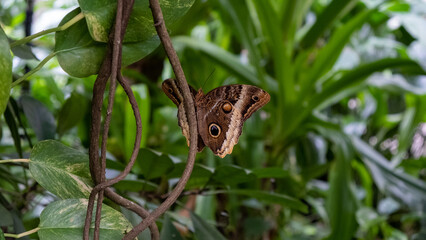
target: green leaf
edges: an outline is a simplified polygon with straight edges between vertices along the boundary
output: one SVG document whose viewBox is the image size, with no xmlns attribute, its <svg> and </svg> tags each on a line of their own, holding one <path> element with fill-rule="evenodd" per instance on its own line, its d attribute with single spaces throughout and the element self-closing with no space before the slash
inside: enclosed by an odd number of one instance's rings
<svg viewBox="0 0 426 240">
<path fill-rule="evenodd" d="M 77 93 L 72 93 L 71 95 L 65 102 L 62 106 L 59 112 L 57 127 L 58 125 L 57 131 L 59 135 L 63 135 L 67 131 L 76 126 L 84 117 L 87 108 L 88 102 L 85 97 Z"/>
<path fill-rule="evenodd" d="M 63 70 L 72 76 L 83 78 L 97 73 L 104 58 L 107 48 L 107 44 L 94 41 L 88 31 L 85 18 L 83 19 L 73 25 L 64 31 L 56 32 L 55 39 L 55 49 L 58 61 Z M 158 47 L 160 42 L 157 36 L 154 36 L 143 41 L 123 44 L 122 62 L 123 66 L 128 65 L 141 59 L 150 53 Z M 80 9 L 77 8 L 65 16 L 62 20 L 59 25 L 62 25 L 67 22 L 80 13 Z"/>
<path fill-rule="evenodd" d="M 253 1 L 261 27 L 264 34 L 263 38 L 264 38 L 270 54 L 273 59 L 275 78 L 279 84 L 280 88 L 281 99 L 285 102 L 287 102 L 295 98 L 294 89 L 294 80 L 292 66 L 290 61 L 293 47 L 292 45 L 293 41 L 288 36 L 284 36 L 279 22 L 279 16 L 273 7 L 271 1 Z"/>
<path fill-rule="evenodd" d="M 232 186 L 240 183 L 247 182 L 251 181 L 255 179 L 254 175 L 250 174 L 244 169 L 240 167 L 233 165 L 223 165 L 216 168 L 214 173 L 212 176 L 212 180 L 221 183 L 225 185 L 230 185 Z"/>
<path fill-rule="evenodd" d="M 281 168 L 275 167 L 268 167 L 266 168 L 261 168 L 253 169 L 252 171 L 254 175 L 259 178 L 283 178 L 289 176 L 289 171 Z"/>
<path fill-rule="evenodd" d="M 269 220 L 262 217 L 250 217 L 245 219 L 243 224 L 244 226 L 244 234 L 247 239 L 261 239 L 263 234 L 265 233 L 273 227 L 273 222 L 272 224 Z"/>
<path fill-rule="evenodd" d="M 383 90 L 388 91 L 394 93 L 398 93 L 404 92 L 411 93 L 417 95 L 426 95 L 426 86 L 420 86 L 413 84 L 406 80 L 406 78 L 398 74 L 394 74 L 390 76 L 387 74 L 376 74 L 370 77 L 369 76 L 367 83 L 369 86 L 373 86 Z M 423 75 L 426 74 L 425 70 L 415 73 L 419 75 Z M 414 64 L 410 67 L 415 68 L 419 68 L 421 67 Z"/>
<path fill-rule="evenodd" d="M 13 225 L 13 219 L 11 214 L 1 203 L 0 205 L 0 217 L 1 215 L 0 222 L 0 226 L 9 226 Z"/>
<path fill-rule="evenodd" d="M 32 51 L 31 47 L 27 45 L 19 45 L 17 46 L 16 46 L 11 49 L 14 55 L 22 59 L 29 60 L 37 60 L 37 58 Z"/>
<path fill-rule="evenodd" d="M 363 202 L 364 206 L 371 207 L 373 206 L 373 202 L 374 192 L 372 176 L 369 173 L 365 166 L 360 162 L 356 161 L 352 161 L 352 167 L 357 174 L 356 174 L 358 177 L 365 191 L 365 196 L 363 200 Z"/>
<path fill-rule="evenodd" d="M 139 152 L 134 169 L 135 171 L 140 173 L 144 175 L 145 179 L 149 179 L 148 180 L 160 177 L 170 172 L 174 167 L 173 161 L 166 155 L 162 154 L 158 154 L 149 149 L 142 148 Z"/>
<path fill-rule="evenodd" d="M 164 220 L 160 235 L 160 240 L 183 240 L 179 232 L 173 224 L 169 216 L 167 215 L 166 215 Z"/>
<path fill-rule="evenodd" d="M 224 240 L 226 239 L 219 231 L 204 220 L 197 215 L 191 212 L 190 213 L 191 219 L 193 223 L 194 227 L 194 231 L 196 239 L 201 240 Z"/>
<path fill-rule="evenodd" d="M 310 101 L 311 110 L 312 109 L 318 106 L 322 107 L 338 101 L 354 92 L 345 92 L 345 90 L 355 87 L 359 86 L 363 82 L 365 82 L 367 77 L 373 73 L 376 72 L 382 71 L 389 68 L 418 67 L 418 63 L 412 60 L 408 59 L 383 59 L 370 63 L 364 64 L 350 71 L 343 72 L 340 78 L 329 84 L 325 86 L 323 90 L 318 94 L 314 95 Z"/>
<path fill-rule="evenodd" d="M 422 205 L 426 200 L 426 183 L 402 172 L 396 170 L 391 166 L 389 161 L 378 152 L 366 143 L 360 139 L 352 136 L 352 143 L 358 152 L 362 157 L 362 159 L 368 168 L 373 178 L 375 183 L 380 190 L 380 191 L 391 194 L 393 197 L 406 204 L 411 208 L 415 210 L 422 210 Z"/>
<path fill-rule="evenodd" d="M 23 95 L 19 100 L 19 102 L 27 119 L 28 119 L 29 124 L 34 131 L 36 135 L 38 140 L 54 139 L 56 131 L 56 125 L 55 120 L 53 115 L 45 105 L 36 99 L 32 97 L 27 95 Z"/>
<path fill-rule="evenodd" d="M 318 17 L 317 19 L 310 29 L 301 41 L 300 43 L 303 48 L 309 48 L 315 44 L 319 38 L 319 37 L 323 35 L 324 31 L 327 29 L 340 18 L 342 17 L 354 7 L 358 0 L 333 0 L 323 11 Z"/>
<path fill-rule="evenodd" d="M 306 205 L 302 202 L 292 197 L 282 194 L 257 190 L 234 189 L 232 190 L 222 190 L 214 192 L 215 193 L 223 193 L 243 195 L 246 196 L 251 197 L 263 202 L 270 203 L 279 204 L 285 207 L 288 207 L 306 213 L 308 209 Z"/>
<path fill-rule="evenodd" d="M 134 146 L 137 131 L 135 117 L 131 105 L 125 92 L 122 88 L 118 88 L 116 92 L 115 102 L 113 111 L 110 132 L 112 137 L 108 144 L 108 149 L 113 149 L 112 152 L 115 156 L 122 156 L 126 159 L 130 159 Z M 141 142 L 139 148 L 143 148 L 146 144 L 146 140 L 149 132 L 145 129 L 149 129 L 150 117 L 150 98 L 147 86 L 144 84 L 136 84 L 131 87 L 138 106 L 142 122 L 142 133 Z"/>
<path fill-rule="evenodd" d="M 371 228 L 377 226 L 381 223 L 385 221 L 386 221 L 386 217 L 380 216 L 377 213 L 374 209 L 366 207 L 363 207 L 358 210 L 356 214 L 357 221 L 360 226 L 361 230 L 366 231 L 367 231 Z"/>
<path fill-rule="evenodd" d="M 90 175 L 88 156 L 78 151 L 68 147 L 56 141 L 49 140 L 40 142 L 33 147 L 30 158 L 29 169 L 34 179 L 44 188 L 62 199 L 73 198 L 88 198 L 92 188 L 92 183 Z"/>
<path fill-rule="evenodd" d="M 13 226 L 14 232 L 15 230 L 18 234 L 19 233 L 27 231 L 22 220 L 22 217 L 20 213 L 17 212 L 19 211 L 12 211 L 11 214 L 12 214 L 14 223 Z M 25 236 L 21 238 L 19 239 L 22 240 L 30 240 L 29 236 Z"/>
<path fill-rule="evenodd" d="M 310 74 L 306 77 L 302 83 L 302 88 L 306 91 L 313 88 L 314 84 L 322 75 L 330 70 L 337 60 L 340 54 L 344 47 L 349 41 L 352 34 L 356 30 L 361 27 L 375 9 L 371 10 L 365 10 L 359 13 L 353 18 L 334 32 L 326 46 L 321 49 L 318 54 L 313 65 L 310 69 Z M 336 0 L 333 2 L 337 2 L 341 0 Z M 305 97 L 302 93 L 302 98 Z"/>
<path fill-rule="evenodd" d="M 142 123 L 142 135 L 140 147 L 144 147 L 146 144 L 146 139 L 147 139 L 150 120 L 150 98 L 148 89 L 145 84 L 139 84 L 135 85 L 132 85 L 131 88 L 133 92 L 140 111 Z M 124 103 L 124 112 L 125 110 L 124 119 L 124 148 L 125 152 L 128 159 L 130 158 L 136 136 L 136 124 L 134 114 L 131 106 L 126 95 Z M 121 93 L 124 94 L 124 92 Z"/>
<path fill-rule="evenodd" d="M 190 178 L 185 186 L 185 189 L 203 188 L 208 182 L 210 179 L 213 172 L 212 170 L 204 166 L 199 164 L 195 164 L 191 174 Z M 182 162 L 183 163 L 179 163 L 175 164 L 173 171 L 170 172 L 167 176 L 168 179 L 175 178 L 179 178 L 181 177 L 186 165 L 186 163 Z"/>
<path fill-rule="evenodd" d="M 94 40 L 100 42 L 108 42 L 108 35 L 116 15 L 116 8 L 117 2 L 113 0 L 78 0 L 79 4 L 86 19 L 89 31 Z M 136 0 L 134 4 L 125 35 L 124 42 L 135 42 L 144 41 L 156 35 L 156 32 L 151 11 L 148 0 Z M 188 11 L 194 2 L 194 0 L 182 0 L 178 1 L 164 0 L 160 0 L 160 3 L 162 11 L 167 28 L 168 28 Z"/>
<path fill-rule="evenodd" d="M 177 49 L 180 47 L 187 47 L 200 52 L 207 57 L 213 61 L 217 63 L 234 75 L 239 78 L 245 83 L 249 83 L 255 85 L 260 85 L 260 81 L 257 77 L 258 75 L 256 71 L 253 66 L 246 64 L 246 65 L 241 63 L 238 57 L 230 53 L 214 44 L 207 42 L 201 41 L 187 37 L 173 37 L 173 43 Z M 266 76 L 268 90 L 273 91 L 277 91 L 277 83 L 270 77 Z"/>
<path fill-rule="evenodd" d="M 10 51 L 9 43 L 6 35 L 0 26 L 0 47 L 1 45 L 0 52 L 0 94 L 0 116 L 4 112 L 7 104 L 10 93 L 10 89 L 12 81 L 12 57 Z"/>
<path fill-rule="evenodd" d="M 347 150 L 348 146 L 345 141 L 339 140 L 337 135 L 337 141 L 335 144 L 335 151 L 336 157 L 334 165 L 331 167 L 329 176 L 330 188 L 327 197 L 327 211 L 329 216 L 331 228 L 331 233 L 328 239 L 331 240 L 350 240 L 357 228 L 357 224 L 355 219 L 355 215 L 357 210 L 357 205 L 356 198 L 352 190 L 351 181 L 351 166 L 352 154 Z"/>
<path fill-rule="evenodd" d="M 4 113 L 4 117 L 9 129 L 12 136 L 14 142 L 15 148 L 20 157 L 24 156 L 23 155 L 22 151 L 21 138 L 18 130 L 18 126 L 17 121 L 18 121 L 17 117 L 19 116 L 19 110 L 15 101 L 13 97 L 9 99 L 10 103 L 7 107 Z"/>
<path fill-rule="evenodd" d="M 146 191 L 144 192 L 154 191 L 158 190 L 159 186 L 158 185 L 148 181 L 144 180 L 121 180 L 121 181 L 113 185 L 114 187 L 115 188 L 122 191 L 128 191 L 135 192 Z"/>
<path fill-rule="evenodd" d="M 54 202 L 48 205 L 43 211 L 40 216 L 40 221 L 38 233 L 40 240 L 55 240 L 60 239 L 65 240 L 78 239 L 82 239 L 83 231 L 87 208 L 88 200 L 86 199 L 68 199 Z M 101 214 L 102 218 L 100 225 L 100 239 L 109 239 L 113 240 L 120 239 L 128 232 L 132 229 L 132 225 L 127 220 L 121 213 L 106 205 L 103 205 Z M 93 216 L 92 220 L 90 234 L 93 239 L 94 218 Z M 96 210 L 96 203 L 92 214 L 94 217 Z"/>
<path fill-rule="evenodd" d="M 221 13 L 224 21 L 234 22 L 230 26 L 235 32 L 235 36 L 239 38 L 244 48 L 248 49 L 249 53 L 248 55 L 250 62 L 256 69 L 259 78 L 263 81 L 264 79 L 264 70 L 261 65 L 256 63 L 261 62 L 260 49 L 253 40 L 259 37 L 256 34 L 254 26 L 255 22 L 250 19 L 251 15 L 250 10 L 246 1 L 244 0 L 236 0 L 232 1 L 224 0 L 219 0 L 221 8 Z M 268 2 L 264 2 L 265 4 Z M 267 5 L 265 8 L 267 9 Z"/>
</svg>

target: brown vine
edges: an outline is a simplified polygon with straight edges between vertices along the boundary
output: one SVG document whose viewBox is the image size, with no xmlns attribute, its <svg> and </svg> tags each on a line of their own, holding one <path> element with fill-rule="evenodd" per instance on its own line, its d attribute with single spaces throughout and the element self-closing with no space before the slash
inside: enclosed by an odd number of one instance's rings
<svg viewBox="0 0 426 240">
<path fill-rule="evenodd" d="M 183 92 L 185 112 L 187 113 L 187 117 L 189 121 L 190 131 L 190 144 L 187 163 L 181 178 L 174 189 L 168 196 L 166 200 L 146 218 L 124 237 L 123 240 L 129 240 L 133 239 L 141 232 L 149 226 L 154 223 L 156 219 L 160 216 L 177 200 L 184 188 L 191 174 L 195 162 L 195 158 L 197 151 L 198 130 L 197 127 L 194 103 L 189 87 L 178 57 L 174 49 L 169 35 L 166 28 L 161 8 L 158 0 L 149 0 L 150 6 L 154 21 L 155 28 L 171 64 L 178 83 Z"/>
<path fill-rule="evenodd" d="M 121 75 L 121 63 L 122 43 L 127 25 L 133 5 L 134 0 L 126 1 L 118 0 L 116 17 L 114 27 L 109 36 L 108 48 L 107 53 L 99 72 L 94 86 L 92 102 L 92 119 L 91 123 L 89 155 L 91 175 L 95 185 L 90 194 L 84 228 L 83 239 L 88 240 L 95 200 L 97 199 L 94 235 L 94 239 L 99 239 L 99 229 L 101 217 L 101 211 L 104 194 L 110 199 L 116 203 L 136 213 L 144 220 L 128 233 L 123 239 L 134 239 L 137 235 L 148 227 L 150 227 L 152 239 L 159 239 L 159 231 L 154 221 L 167 210 L 176 200 L 183 190 L 191 174 L 195 160 L 195 156 L 197 151 L 197 128 L 194 104 L 185 76 L 176 53 L 174 50 L 164 22 L 160 6 L 158 1 L 149 0 L 155 24 L 156 29 L 174 71 L 179 84 L 184 93 L 185 107 L 188 116 L 190 128 L 190 149 L 187 164 L 183 174 L 181 178 L 173 191 L 169 193 L 167 198 L 157 209 L 150 213 L 140 206 L 129 200 L 124 198 L 113 191 L 109 187 L 114 184 L 125 178 L 130 171 L 138 155 L 142 131 L 142 125 L 138 106 L 130 86 Z M 123 171 L 116 178 L 105 180 L 106 156 L 106 146 L 116 88 L 116 81 L 117 79 L 127 95 L 133 111 L 136 122 L 137 131 L 133 151 L 128 164 Z M 102 113 L 103 97 L 106 87 L 109 78 L 110 84 L 107 110 L 103 127 L 101 147 L 101 155 L 99 159 L 99 144 L 100 126 Z"/>
<path fill-rule="evenodd" d="M 119 177 L 124 178 L 128 173 L 133 165 L 135 159 L 139 150 L 142 129 L 139 109 L 129 84 L 123 79 L 120 73 L 121 67 L 121 54 L 122 42 L 134 1 L 125 1 L 119 0 L 117 4 L 117 14 L 114 28 L 109 37 L 110 40 L 108 46 L 107 53 L 99 72 L 94 86 L 92 104 L 91 140 L 89 150 L 90 168 L 93 181 L 97 184 L 103 183 L 101 186 L 97 185 L 90 194 L 85 223 L 83 239 L 89 239 L 90 226 L 94 205 L 94 201 L 97 195 L 98 199 L 95 224 L 94 239 L 99 239 L 100 214 L 101 210 L 104 190 L 107 197 L 116 203 L 136 213 L 143 218 L 148 216 L 149 212 L 140 206 L 127 199 L 120 196 L 107 187 L 113 184 L 109 181 L 105 183 L 105 169 L 106 143 L 112 110 L 113 101 L 115 93 L 115 82 L 118 75 L 118 80 L 125 91 L 128 97 L 133 109 L 137 125 L 137 134 L 132 155 L 133 161 L 131 160 L 123 173 Z M 101 159 L 98 155 L 99 147 L 98 137 L 100 132 L 100 128 L 103 100 L 103 95 L 109 77 L 111 80 L 106 120 L 104 124 L 101 153 Z M 150 227 L 152 239 L 159 239 L 159 233 L 158 228 L 154 223 Z"/>
</svg>

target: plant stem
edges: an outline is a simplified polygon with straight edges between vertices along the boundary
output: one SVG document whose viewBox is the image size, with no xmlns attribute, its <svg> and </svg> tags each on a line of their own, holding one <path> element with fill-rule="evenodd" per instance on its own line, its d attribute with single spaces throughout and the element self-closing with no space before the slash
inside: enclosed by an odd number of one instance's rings
<svg viewBox="0 0 426 240">
<path fill-rule="evenodd" d="M 28 159 L 9 159 L 5 160 L 0 160 L 0 164 L 5 163 L 12 163 L 10 162 L 16 163 L 29 162 L 32 160 Z"/>
<path fill-rule="evenodd" d="M 75 23 L 79 21 L 84 18 L 84 14 L 82 13 L 80 13 L 77 15 L 69 21 L 62 25 L 57 27 L 45 30 L 29 36 L 13 42 L 10 44 L 10 48 L 16 47 L 16 46 L 24 44 L 29 42 L 34 39 L 47 34 L 54 32 L 61 31 L 65 30 L 71 26 Z"/>
<path fill-rule="evenodd" d="M 16 80 L 17 81 L 12 82 L 11 87 L 12 88 L 16 86 L 33 74 L 39 70 L 52 58 L 57 54 L 57 52 L 53 52 L 50 54 L 39 63 L 35 68 L 28 72 L 23 76 Z"/>
<path fill-rule="evenodd" d="M 20 238 L 26 236 L 27 236 L 36 232 L 41 228 L 36 228 L 34 229 L 33 229 L 29 231 L 18 234 L 16 234 L 4 233 L 4 237 L 16 238 Z"/>
<path fill-rule="evenodd" d="M 195 110 L 194 102 L 179 59 L 173 46 L 165 24 L 161 8 L 158 0 L 149 0 L 150 6 L 152 13 L 156 30 L 159 37 L 171 64 L 179 85 L 183 92 L 184 98 L 184 106 L 190 128 L 190 147 L 186 166 L 181 178 L 167 199 L 145 219 L 124 236 L 123 240 L 129 240 L 133 239 L 146 228 L 152 224 L 155 224 L 155 220 L 165 212 L 175 202 L 182 192 L 192 172 L 195 161 L 197 150 L 198 133 Z"/>
</svg>

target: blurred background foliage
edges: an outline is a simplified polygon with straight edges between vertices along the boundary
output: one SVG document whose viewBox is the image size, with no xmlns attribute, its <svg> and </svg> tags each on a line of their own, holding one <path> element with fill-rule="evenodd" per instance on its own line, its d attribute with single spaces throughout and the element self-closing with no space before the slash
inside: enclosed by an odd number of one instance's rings
<svg viewBox="0 0 426 240">
<path fill-rule="evenodd" d="M 225 239 L 426 239 L 426 141 L 426 2 L 422 0 L 261 0 L 196 0 L 187 14 L 173 25 L 170 31 L 189 83 L 197 89 L 202 87 L 205 92 L 222 85 L 236 83 L 258 85 L 270 93 L 272 101 L 246 122 L 241 137 L 232 154 L 220 160 L 208 149 L 197 155 L 197 163 L 184 193 L 176 205 L 159 220 L 163 239 Z M 78 78 L 65 74 L 54 57 L 27 82 L 14 88 L 8 107 L 1 121 L 0 158 L 28 158 L 33 144 L 45 139 L 55 139 L 76 149 L 88 152 L 91 91 L 95 77 Z M 137 163 L 128 178 L 114 186 L 117 192 L 151 209 L 161 203 L 163 195 L 173 187 L 183 170 L 188 149 L 177 123 L 177 109 L 161 90 L 161 80 L 174 76 L 163 50 L 159 47 L 145 58 L 123 69 L 124 76 L 132 82 L 141 111 L 143 122 L 143 138 Z M 57 197 L 46 191 L 19 165 L 0 165 L 0 211 L 5 218 L 0 218 L 0 226 L 20 232 L 37 226 L 41 209 Z M 131 108 L 123 91 L 118 89 L 108 145 L 108 177 L 114 176 L 124 167 L 133 146 L 135 131 Z M 34 1 L 33 33 L 56 26 L 65 15 L 78 6 L 76 0 Z M 28 69 L 32 69 L 54 49 L 55 40 L 50 34 L 32 41 L 31 46 L 12 50 L 15 54 L 13 69 L 16 79 Z M 25 37 L 26 1 L 3 0 L 0 5 L 0 22 L 8 37 L 15 40 Z M 132 223 L 137 223 L 138 218 L 122 209 Z"/>
</svg>

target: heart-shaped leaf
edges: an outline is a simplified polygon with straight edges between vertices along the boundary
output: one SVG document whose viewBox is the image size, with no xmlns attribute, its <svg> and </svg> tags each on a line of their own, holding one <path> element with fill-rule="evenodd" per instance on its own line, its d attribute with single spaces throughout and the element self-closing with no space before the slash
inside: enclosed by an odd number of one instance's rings
<svg viewBox="0 0 426 240">
<path fill-rule="evenodd" d="M 195 164 L 193 170 L 189 179 L 186 185 L 185 184 L 185 189 L 203 188 L 209 181 L 213 173 L 212 170 L 200 164 Z M 171 179 L 172 178 L 179 178 L 181 177 L 186 166 L 186 163 L 183 162 L 175 164 L 173 171 L 172 171 L 168 174 L 167 178 Z"/>
<path fill-rule="evenodd" d="M 211 240 L 222 240 L 226 239 L 216 228 L 208 223 L 200 217 L 192 212 L 190 212 L 191 219 L 194 226 L 194 230 L 196 238 L 196 239 Z"/>
<path fill-rule="evenodd" d="M 107 47 L 106 43 L 95 42 L 90 35 L 86 22 L 86 19 L 83 19 L 73 25 L 64 31 L 57 32 L 55 36 L 55 49 L 58 61 L 63 70 L 72 76 L 77 77 L 86 77 L 97 73 L 104 58 Z M 139 42 L 127 43 L 123 45 L 122 62 L 123 66 L 128 65 L 141 59 L 157 48 L 160 42 L 157 36 L 153 36 L 151 37 Z M 65 16 L 62 20 L 59 25 L 63 25 L 81 12 L 80 11 L 79 7 Z"/>
<path fill-rule="evenodd" d="M 43 103 L 32 97 L 27 95 L 23 95 L 19 100 L 20 105 L 21 105 L 27 119 L 30 125 L 34 131 L 36 135 L 38 140 L 55 139 L 56 125 L 55 120 L 53 115 L 47 107 Z"/>
<path fill-rule="evenodd" d="M 142 173 L 147 180 L 148 180 L 160 177 L 166 174 L 171 171 L 174 167 L 173 161 L 166 155 L 162 154 L 160 155 L 148 149 L 143 148 L 140 149 L 134 169 L 138 172 Z"/>
<path fill-rule="evenodd" d="M 43 141 L 34 146 L 31 154 L 29 168 L 31 173 L 36 181 L 47 190 L 63 199 L 72 198 L 88 198 L 89 195 L 92 188 L 92 183 L 89 168 L 89 161 L 87 155 L 64 145 L 59 142 L 51 140 Z"/>
<path fill-rule="evenodd" d="M 76 93 L 72 93 L 70 97 L 66 101 L 61 108 L 58 117 L 57 131 L 59 135 L 63 135 L 67 131 L 76 126 L 84 117 L 88 103 L 88 101 L 81 95 Z"/>
<path fill-rule="evenodd" d="M 0 52 L 0 94 L 0 115 L 3 114 L 7 104 L 10 93 L 10 87 L 12 80 L 12 59 L 8 40 L 2 28 L 0 26 L 0 47 L 1 45 Z"/>
<path fill-rule="evenodd" d="M 109 32 L 115 18 L 116 12 L 117 1 L 113 0 L 79 0 L 79 4 L 82 11 L 86 18 L 88 27 L 91 35 L 93 39 L 99 42 L 107 42 Z M 149 7 L 149 0 L 136 0 L 134 4 L 125 35 L 124 42 L 135 42 L 144 41 L 156 35 L 151 10 Z M 188 11 L 194 2 L 194 0 L 182 0 L 178 1 L 170 0 L 160 0 L 160 3 L 166 25 L 168 28 Z"/>
<path fill-rule="evenodd" d="M 54 202 L 48 205 L 43 211 L 40 216 L 40 221 L 38 233 L 40 240 L 54 240 L 59 239 L 63 240 L 82 239 L 84 225 L 88 201 L 87 199 L 68 199 Z M 132 225 L 127 220 L 121 213 L 106 205 L 103 205 L 101 214 L 102 220 L 100 223 L 100 239 L 110 240 L 121 239 L 124 235 L 124 234 L 132 229 Z M 91 238 L 93 238 L 94 218 L 92 218 L 91 231 Z M 96 212 L 96 204 L 94 210 Z"/>
<path fill-rule="evenodd" d="M 247 182 L 254 180 L 256 178 L 255 175 L 247 173 L 246 170 L 240 167 L 232 165 L 224 165 L 215 169 L 215 171 L 212 177 L 214 181 L 222 183 L 226 185 L 230 185 L 232 186 L 240 183 Z"/>
</svg>

